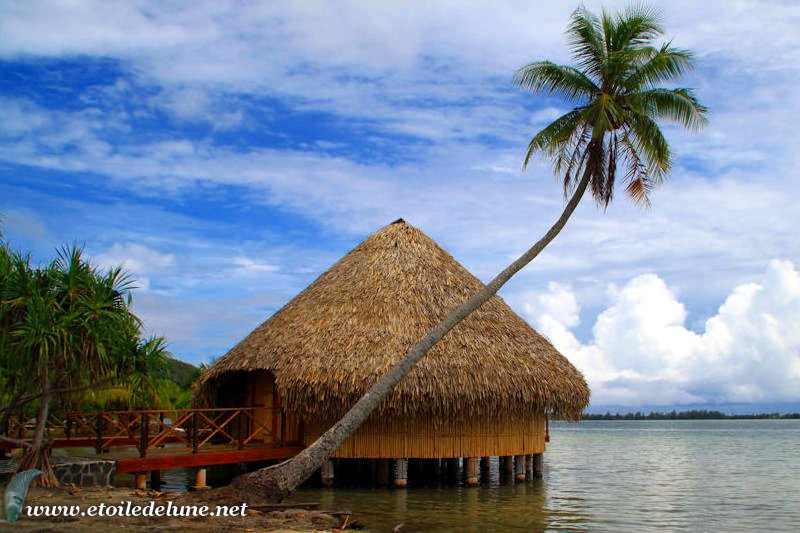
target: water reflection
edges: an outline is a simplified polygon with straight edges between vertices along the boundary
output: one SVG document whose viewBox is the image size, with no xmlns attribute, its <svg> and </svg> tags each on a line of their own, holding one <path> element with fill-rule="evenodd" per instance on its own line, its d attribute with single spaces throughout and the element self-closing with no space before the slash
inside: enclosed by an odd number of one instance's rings
<svg viewBox="0 0 800 533">
<path fill-rule="evenodd" d="M 291 501 L 319 501 L 323 507 L 336 510 L 349 510 L 355 512 L 358 519 L 376 531 L 389 531 L 402 522 L 402 532 L 433 531 L 461 531 L 465 532 L 502 531 L 544 531 L 551 522 L 545 508 L 547 499 L 545 482 L 538 480 L 534 482 L 476 487 L 449 486 L 403 489 L 340 487 L 331 489 L 309 487 L 303 488 L 292 497 Z M 577 516 L 580 512 L 572 514 L 571 521 Z"/>
</svg>

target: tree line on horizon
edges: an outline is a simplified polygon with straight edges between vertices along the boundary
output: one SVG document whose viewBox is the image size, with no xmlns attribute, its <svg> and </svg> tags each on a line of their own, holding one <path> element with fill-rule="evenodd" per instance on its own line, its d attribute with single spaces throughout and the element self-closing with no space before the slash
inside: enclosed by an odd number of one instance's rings
<svg viewBox="0 0 800 533">
<path fill-rule="evenodd" d="M 605 414 L 589 413 L 583 414 L 582 419 L 585 420 L 704 420 L 727 419 L 731 420 L 740 419 L 800 419 L 800 413 L 790 413 L 728 414 L 714 410 L 706 410 L 694 410 L 663 412 L 650 412 L 646 414 L 640 411 L 634 412 L 630 412 L 623 414 L 606 412 Z"/>
</svg>

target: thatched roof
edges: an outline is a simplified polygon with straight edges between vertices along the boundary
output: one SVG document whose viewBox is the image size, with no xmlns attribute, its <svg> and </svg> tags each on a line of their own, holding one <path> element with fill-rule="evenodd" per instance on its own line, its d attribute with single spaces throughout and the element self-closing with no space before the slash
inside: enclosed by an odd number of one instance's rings
<svg viewBox="0 0 800 533">
<path fill-rule="evenodd" d="M 383 374 L 450 311 L 480 289 L 483 284 L 429 237 L 400 219 L 368 237 L 231 350 L 202 376 L 195 397 L 196 404 L 210 401 L 219 378 L 232 371 L 264 369 L 272 370 L 285 407 L 305 416 L 340 416 Z M 473 414 L 500 414 L 523 410 L 543 411 L 555 417 L 578 419 L 589 401 L 589 389 L 581 373 L 545 339 L 509 308 L 497 295 L 446 335 L 393 391 L 379 409 L 385 414 L 402 412 L 436 416 L 467 416 Z"/>
</svg>

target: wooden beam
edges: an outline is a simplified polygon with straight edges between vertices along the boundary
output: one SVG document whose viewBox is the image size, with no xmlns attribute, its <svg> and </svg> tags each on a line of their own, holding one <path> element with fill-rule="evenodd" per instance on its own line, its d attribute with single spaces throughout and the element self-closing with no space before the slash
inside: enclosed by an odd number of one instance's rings
<svg viewBox="0 0 800 533">
<path fill-rule="evenodd" d="M 198 467 L 222 464 L 230 464 L 244 462 L 250 462 L 290 458 L 296 455 L 301 451 L 303 447 L 283 447 L 281 448 L 266 448 L 222 451 L 214 452 L 203 452 L 195 454 L 189 453 L 173 455 L 153 455 L 143 458 L 119 459 L 116 463 L 116 473 L 125 473 L 191 467 Z"/>
</svg>

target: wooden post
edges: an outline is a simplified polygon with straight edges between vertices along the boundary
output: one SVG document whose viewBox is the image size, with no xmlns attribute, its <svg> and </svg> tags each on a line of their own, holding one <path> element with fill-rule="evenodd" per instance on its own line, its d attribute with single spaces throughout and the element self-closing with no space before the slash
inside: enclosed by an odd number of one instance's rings
<svg viewBox="0 0 800 533">
<path fill-rule="evenodd" d="M 142 458 L 146 457 L 148 444 L 149 415 L 143 412 L 141 415 L 140 441 L 139 452 Z"/>
<path fill-rule="evenodd" d="M 389 482 L 389 459 L 377 459 L 376 476 L 376 481 L 379 486 L 388 486 Z"/>
<path fill-rule="evenodd" d="M 447 466 L 447 476 L 450 481 L 455 481 L 457 474 L 459 466 L 460 458 L 449 458 L 446 460 Z"/>
<path fill-rule="evenodd" d="M 202 490 L 206 490 L 212 488 L 207 485 L 207 470 L 204 466 L 196 470 L 195 475 L 195 484 L 189 488 L 190 490 L 197 491 Z"/>
<path fill-rule="evenodd" d="M 398 488 L 403 488 L 407 487 L 408 479 L 408 459 L 402 458 L 398 458 L 394 460 L 394 470 L 393 485 Z"/>
<path fill-rule="evenodd" d="M 514 458 L 514 463 L 515 477 L 516 481 L 525 481 L 526 477 L 525 472 L 525 455 L 515 455 Z"/>
<path fill-rule="evenodd" d="M 491 457 L 486 456 L 480 458 L 480 473 L 481 481 L 486 484 L 490 483 L 491 479 Z"/>
<path fill-rule="evenodd" d="M 525 457 L 525 470 L 527 480 L 532 480 L 534 478 L 533 473 L 533 455 L 527 454 Z"/>
<path fill-rule="evenodd" d="M 533 478 L 543 478 L 543 454 L 533 454 Z"/>
<path fill-rule="evenodd" d="M 97 414 L 95 421 L 95 446 L 96 454 L 99 455 L 102 453 L 102 437 L 104 426 L 104 420 L 101 414 Z"/>
<path fill-rule="evenodd" d="M 161 470 L 154 470 L 150 472 L 150 485 L 151 489 L 155 491 L 159 491 L 161 487 Z"/>
<path fill-rule="evenodd" d="M 513 460 L 513 456 L 502 456 L 500 459 L 500 465 L 501 473 L 509 475 L 512 475 L 514 472 Z"/>
<path fill-rule="evenodd" d="M 147 472 L 143 473 L 139 472 L 141 473 L 136 473 L 135 478 L 135 490 L 146 491 L 147 489 Z"/>
<path fill-rule="evenodd" d="M 191 417 L 191 430 L 192 434 L 191 438 L 192 448 L 192 454 L 198 453 L 199 441 L 199 434 L 197 420 L 197 412 L 193 410 Z"/>
<path fill-rule="evenodd" d="M 466 486 L 478 486 L 478 458 L 476 457 L 465 458 L 465 482 Z"/>
<path fill-rule="evenodd" d="M 334 466 L 333 461 L 329 459 L 322 464 L 321 471 L 321 479 L 323 486 L 332 487 L 334 482 Z"/>
</svg>

